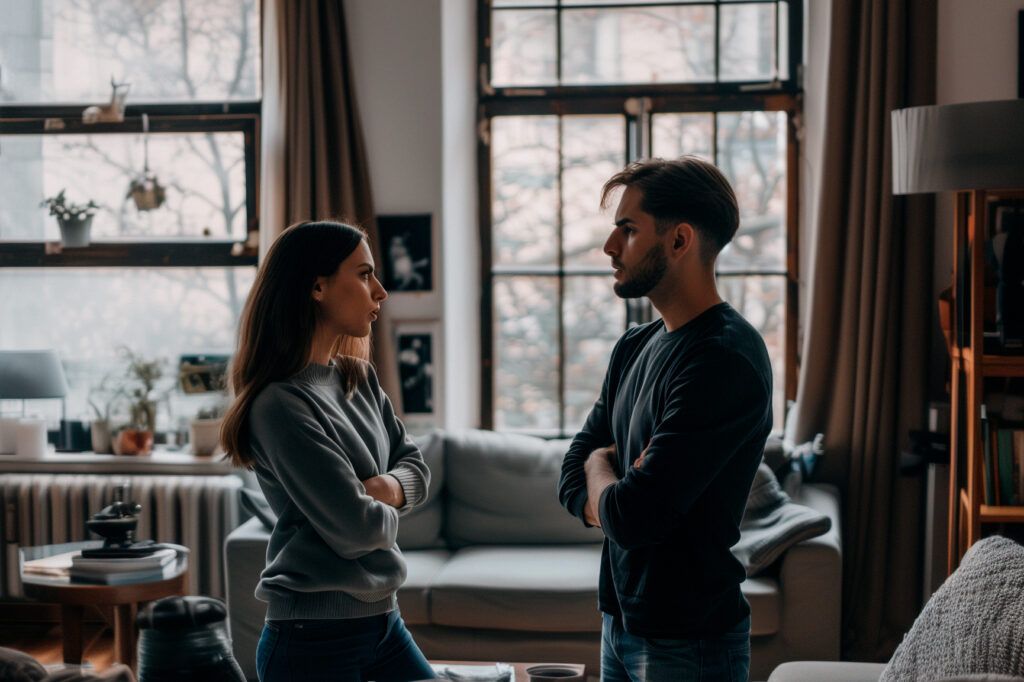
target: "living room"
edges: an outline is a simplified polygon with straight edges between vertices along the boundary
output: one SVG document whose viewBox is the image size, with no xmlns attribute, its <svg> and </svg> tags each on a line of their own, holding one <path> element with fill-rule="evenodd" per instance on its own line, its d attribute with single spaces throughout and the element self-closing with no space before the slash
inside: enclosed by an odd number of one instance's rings
<svg viewBox="0 0 1024 682">
<path fill-rule="evenodd" d="M 109 58 L 90 67 L 90 96 L 48 100 L 45 119 L 64 119 L 69 138 L 122 136 L 132 151 L 89 183 L 65 174 L 70 201 L 99 200 L 92 246 L 62 248 L 57 224 L 38 203 L 64 186 L 42 178 L 65 153 L 76 157 L 69 167 L 87 176 L 81 144 L 37 151 L 34 185 L 25 183 L 31 167 L 0 159 L 0 180 L 22 194 L 14 207 L 0 206 L 0 350 L 55 349 L 68 376 L 65 403 L 37 401 L 51 425 L 63 415 L 88 422 L 88 400 L 105 375 L 122 367 L 119 345 L 165 361 L 154 454 L 92 466 L 85 454 L 48 452 L 47 472 L 63 475 L 197 475 L 195 470 L 171 472 L 187 447 L 188 417 L 215 396 L 186 394 L 173 379 L 185 355 L 232 353 L 239 306 L 224 300 L 244 300 L 261 255 L 298 209 L 316 217 L 351 217 L 379 227 L 380 260 L 390 293 L 374 332 L 381 381 L 404 418 L 426 452 L 432 428 L 444 429 L 445 486 L 455 495 L 452 463 L 474 449 L 460 441 L 465 428 L 554 440 L 523 461 L 547 472 L 597 396 L 611 347 L 628 322 L 651 320 L 652 308 L 616 302 L 601 245 L 614 220 L 598 209 L 600 186 L 633 149 L 702 153 L 755 179 L 729 178 L 751 196 L 768 186 L 744 241 L 720 279 L 723 292 L 765 335 L 775 371 L 775 436 L 789 423 L 788 453 L 824 433 L 824 454 L 802 472 L 809 485 L 835 485 L 838 514 L 833 530 L 841 576 L 828 590 L 837 607 L 835 649 L 802 658 L 887 662 L 948 572 L 948 468 L 931 462 L 901 474 L 900 453 L 914 450 L 911 429 L 949 433 L 950 356 L 940 327 L 938 300 L 953 279 L 954 192 L 891 196 L 888 127 L 892 109 L 1017 98 L 1020 0 L 767 3 L 772 9 L 751 13 L 772 31 L 767 68 L 718 77 L 714 51 L 683 55 L 681 74 L 705 57 L 713 85 L 647 65 L 607 87 L 586 74 L 614 72 L 615 57 L 596 57 L 570 81 L 571 64 L 535 56 L 546 38 L 570 41 L 574 35 L 529 25 L 522 34 L 535 42 L 502 54 L 495 46 L 484 71 L 477 55 L 491 24 L 478 25 L 478 3 L 468 0 L 351 0 L 342 3 L 345 40 L 311 51 L 268 40 L 267 23 L 286 14 L 279 2 L 242 3 L 263 25 L 262 59 L 248 62 L 263 82 L 232 103 L 214 135 L 233 136 L 232 216 L 203 243 L 202 229 L 157 214 L 191 215 L 173 193 L 203 189 L 178 173 L 163 138 L 190 132 L 173 108 L 146 107 L 148 83 L 133 79 L 122 121 L 82 124 L 82 109 L 112 100 L 109 80 L 128 80 Z M 17 138 L 41 140 L 55 131 L 29 130 L 9 66 L 0 73 L 0 144 L 11 150 Z M 319 60 L 344 65 L 350 75 L 331 95 L 349 97 L 349 108 L 272 84 L 298 72 L 307 93 L 343 72 L 303 73 Z M 123 197 L 144 163 L 167 186 L 168 205 L 145 213 Z M 500 17 L 531 13 L 540 26 L 545 15 L 601 14 L 597 1 L 578 11 L 551 3 L 484 2 L 479 7 Z M 188 593 L 229 598 L 230 559 L 221 559 Z M 741 141 L 757 138 L 770 168 L 762 171 L 742 150 L 728 157 L 726 131 L 735 129 Z M 566 513 L 546 531 L 570 544 L 594 542 Z M 550 661 L 571 661 L 594 650 L 592 632 L 582 640 L 543 653 Z M 180 241 L 165 254 L 152 251 L 143 229 L 158 224 L 157 242 Z M 800 17 L 801 50 L 784 40 L 791 16 Z M 223 463 L 200 462 L 205 478 L 236 475 Z M 509 649 L 505 660 L 542 660 L 539 649 Z M 302 136 L 279 123 L 297 116 L 310 121 Z M 1014 524 L 985 523 L 982 533 L 1014 533 Z M 139 537 L 158 536 L 156 521 L 143 518 Z M 476 544 L 483 530 L 462 528 L 462 545 Z M 594 25 L 578 20 L 576 37 L 600 35 Z M 25 4 L 8 0 L 3 15 L 13 17 Z M 213 273 L 175 281 L 172 271 Z M 0 56 L 14 44 L 0 28 Z M 471 508 L 486 501 L 452 497 Z M 21 412 L 21 399 L 0 404 Z M 137 232 L 116 232 L 127 221 Z M 216 106 L 197 117 L 216 118 Z"/>
</svg>

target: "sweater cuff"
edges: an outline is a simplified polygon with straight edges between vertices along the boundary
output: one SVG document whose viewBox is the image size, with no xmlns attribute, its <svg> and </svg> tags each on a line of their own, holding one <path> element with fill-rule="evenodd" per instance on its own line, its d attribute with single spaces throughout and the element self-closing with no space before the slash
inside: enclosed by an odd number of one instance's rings
<svg viewBox="0 0 1024 682">
<path fill-rule="evenodd" d="M 423 502 L 426 496 L 426 491 L 421 477 L 418 473 L 403 466 L 399 466 L 387 473 L 397 479 L 402 488 L 405 499 L 405 505 L 399 508 L 401 510 L 406 510 Z"/>
</svg>

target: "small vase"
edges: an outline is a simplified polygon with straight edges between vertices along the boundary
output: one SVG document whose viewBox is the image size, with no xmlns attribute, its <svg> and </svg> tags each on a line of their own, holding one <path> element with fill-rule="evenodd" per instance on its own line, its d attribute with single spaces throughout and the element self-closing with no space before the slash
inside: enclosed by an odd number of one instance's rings
<svg viewBox="0 0 1024 682">
<path fill-rule="evenodd" d="M 84 247 L 90 245 L 90 233 L 93 216 L 89 215 L 82 219 L 74 218 L 65 219 L 61 218 L 57 219 L 61 234 L 63 247 Z"/>
<path fill-rule="evenodd" d="M 190 424 L 190 432 L 191 448 L 194 456 L 201 457 L 208 457 L 220 452 L 219 442 L 222 419 L 213 419 L 193 420 Z"/>
<path fill-rule="evenodd" d="M 112 446 L 109 421 L 105 420 L 95 420 L 91 422 L 90 429 L 91 444 L 94 453 L 99 454 L 112 454 Z"/>
<path fill-rule="evenodd" d="M 118 433 L 113 442 L 115 454 L 120 455 L 149 455 L 152 451 L 154 440 L 154 432 L 151 430 L 139 430 L 125 429 Z"/>
</svg>

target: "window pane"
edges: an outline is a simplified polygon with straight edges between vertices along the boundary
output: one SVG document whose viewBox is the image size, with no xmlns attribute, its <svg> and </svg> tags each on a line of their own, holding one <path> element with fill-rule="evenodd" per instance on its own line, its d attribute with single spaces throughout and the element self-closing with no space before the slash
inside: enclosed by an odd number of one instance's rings
<svg viewBox="0 0 1024 682">
<path fill-rule="evenodd" d="M 569 265 L 594 264 L 608 266 L 609 261 L 602 251 L 603 245 L 611 230 L 612 218 L 600 210 L 600 196 L 603 183 L 625 164 L 625 122 L 623 116 L 568 116 L 563 118 L 563 191 L 563 243 L 565 263 Z"/>
<path fill-rule="evenodd" d="M 721 7 L 720 31 L 720 81 L 746 80 L 767 80 L 775 76 L 775 4 L 730 4 Z"/>
<path fill-rule="evenodd" d="M 39 202 L 65 189 L 69 202 L 82 203 L 92 198 L 100 207 L 93 221 L 91 233 L 93 240 L 198 239 L 206 232 L 217 239 L 246 237 L 246 198 L 244 141 L 242 132 L 149 135 L 149 167 L 166 191 L 166 201 L 160 208 L 140 213 L 127 193 L 131 180 L 143 174 L 143 136 L 134 134 L 15 136 L 0 137 L 5 161 L 0 166 L 0 240 L 60 240 L 55 218 Z"/>
<path fill-rule="evenodd" d="M 557 429 L 559 421 L 558 378 L 560 360 L 559 356 L 557 318 L 557 279 L 552 277 L 494 277 L 494 326 L 495 352 L 494 373 L 495 425 L 496 429 Z"/>
<path fill-rule="evenodd" d="M 712 113 L 696 113 L 694 114 L 657 114 L 652 117 L 652 149 L 654 157 L 673 158 L 688 154 L 700 156 L 708 160 L 712 160 Z"/>
<path fill-rule="evenodd" d="M 786 114 L 781 112 L 718 113 L 718 137 L 717 164 L 732 184 L 740 206 L 741 224 L 736 236 L 720 255 L 717 264 L 719 271 L 731 271 L 756 269 L 784 270 L 786 265 Z"/>
<path fill-rule="evenodd" d="M 779 79 L 786 80 L 790 79 L 789 65 L 789 2 L 779 2 L 779 9 L 778 30 L 780 34 L 777 61 L 779 72 Z"/>
<path fill-rule="evenodd" d="M 493 260 L 495 264 L 557 264 L 557 238 L 559 203 L 557 182 L 559 165 L 558 142 L 558 118 L 553 116 L 538 117 L 496 117 L 492 119 L 493 217 Z"/>
<path fill-rule="evenodd" d="M 149 0 L 143 3 L 124 0 L 51 0 L 47 2 L 0 1 L 0 61 L 3 65 L 0 101 L 105 103 L 111 99 L 111 76 L 120 83 L 129 83 L 128 102 L 252 100 L 260 98 L 259 71 L 259 4 L 257 0 Z"/>
<path fill-rule="evenodd" d="M 524 7 L 528 6 L 532 7 L 543 6 L 548 6 L 553 7 L 558 4 L 558 0 L 494 0 L 493 5 L 498 8 L 505 7 Z"/>
<path fill-rule="evenodd" d="M 21 268 L 0 270 L 0 349 L 55 348 L 66 366 L 69 389 L 66 404 L 68 419 L 89 419 L 88 396 L 109 371 L 120 376 L 125 364 L 117 355 L 118 346 L 127 346 L 146 359 L 162 359 L 165 364 L 161 390 L 171 389 L 158 409 L 157 428 L 162 431 L 177 428 L 178 417 L 191 418 L 194 412 L 174 381 L 178 356 L 185 354 L 234 353 L 238 315 L 254 280 L 255 268 L 166 269 L 106 268 Z"/>
<path fill-rule="evenodd" d="M 556 26 L 556 12 L 552 10 L 495 10 L 492 15 L 492 70 L 491 83 L 496 87 L 531 85 L 551 85 L 557 83 Z"/>
<path fill-rule="evenodd" d="M 669 83 L 714 80 L 714 38 L 715 6 L 691 6 L 564 10 L 563 15 L 563 83 L 568 84 Z"/>
<path fill-rule="evenodd" d="M 731 305 L 760 332 L 765 342 L 772 366 L 773 380 L 773 394 L 774 430 L 781 430 L 784 417 L 785 383 L 785 276 L 748 277 L 732 276 L 718 278 L 719 289 L 724 299 Z"/>
<path fill-rule="evenodd" d="M 567 358 L 566 367 L 565 431 L 573 435 L 581 428 L 600 392 L 610 355 L 616 341 L 625 329 L 625 303 L 614 294 L 610 277 L 567 277 L 565 284 L 565 302 L 563 315 Z"/>
</svg>

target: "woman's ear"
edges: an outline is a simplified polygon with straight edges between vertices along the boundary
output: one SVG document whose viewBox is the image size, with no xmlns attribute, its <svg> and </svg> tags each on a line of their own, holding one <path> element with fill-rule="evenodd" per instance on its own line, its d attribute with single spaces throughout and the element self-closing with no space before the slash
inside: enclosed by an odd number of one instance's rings
<svg viewBox="0 0 1024 682">
<path fill-rule="evenodd" d="M 326 278 L 318 276 L 313 285 L 312 292 L 312 296 L 315 301 L 319 302 L 323 302 Z"/>
</svg>

